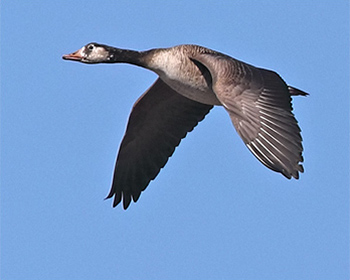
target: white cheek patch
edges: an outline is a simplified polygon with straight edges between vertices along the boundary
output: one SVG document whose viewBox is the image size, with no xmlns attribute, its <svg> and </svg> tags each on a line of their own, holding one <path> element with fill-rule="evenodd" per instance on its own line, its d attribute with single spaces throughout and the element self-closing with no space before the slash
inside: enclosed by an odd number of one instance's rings
<svg viewBox="0 0 350 280">
<path fill-rule="evenodd" d="M 105 59 L 106 57 L 106 53 L 105 49 L 101 47 L 97 47 L 94 52 L 95 53 L 95 57 L 101 59 Z"/>
<path fill-rule="evenodd" d="M 79 54 L 86 60 L 92 63 L 93 62 L 97 63 L 106 60 L 108 54 L 104 48 L 95 46 L 91 51 L 88 46 L 85 46 L 79 50 Z"/>
<path fill-rule="evenodd" d="M 83 47 L 83 48 L 79 50 L 79 54 L 83 57 L 86 57 L 86 46 Z"/>
</svg>

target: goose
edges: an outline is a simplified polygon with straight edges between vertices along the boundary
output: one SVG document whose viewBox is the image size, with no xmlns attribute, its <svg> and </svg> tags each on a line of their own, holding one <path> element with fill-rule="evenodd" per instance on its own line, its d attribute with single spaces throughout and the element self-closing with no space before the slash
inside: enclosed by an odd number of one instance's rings
<svg viewBox="0 0 350 280">
<path fill-rule="evenodd" d="M 182 139 L 205 117 L 214 106 L 222 106 L 227 112 L 237 132 L 253 155 L 264 165 L 270 169 L 280 173 L 289 179 L 293 178 L 298 179 L 300 173 L 304 172 L 303 165 L 301 130 L 292 111 L 291 96 L 305 96 L 309 94 L 287 84 L 276 72 L 256 67 L 219 52 L 197 45 L 180 45 L 168 48 L 158 48 L 145 51 L 137 51 L 117 48 L 97 43 L 90 43 L 70 54 L 63 55 L 63 59 L 89 64 L 104 63 L 128 63 L 148 69 L 156 73 L 158 77 L 151 87 L 142 94 L 134 104 L 129 117 L 125 134 L 120 145 L 116 161 L 111 189 L 106 199 L 114 197 L 113 208 L 123 201 L 123 208 L 127 209 L 132 200 L 136 203 L 141 194 L 165 165 Z"/>
</svg>

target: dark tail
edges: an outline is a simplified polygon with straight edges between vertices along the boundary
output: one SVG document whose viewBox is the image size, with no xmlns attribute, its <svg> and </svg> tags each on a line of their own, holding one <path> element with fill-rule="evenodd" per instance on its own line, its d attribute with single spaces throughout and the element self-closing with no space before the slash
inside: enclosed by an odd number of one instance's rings
<svg viewBox="0 0 350 280">
<path fill-rule="evenodd" d="M 300 96 L 305 96 L 309 95 L 309 94 L 305 92 L 291 86 L 288 86 L 289 93 L 293 96 L 297 96 L 302 95 Z"/>
</svg>

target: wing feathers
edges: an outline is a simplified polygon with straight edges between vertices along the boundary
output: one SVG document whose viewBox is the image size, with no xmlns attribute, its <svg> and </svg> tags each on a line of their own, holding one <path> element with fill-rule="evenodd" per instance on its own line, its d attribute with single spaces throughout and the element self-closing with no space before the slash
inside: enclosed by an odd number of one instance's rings
<svg viewBox="0 0 350 280">
<path fill-rule="evenodd" d="M 303 160 L 302 153 L 303 149 L 299 126 L 292 112 L 291 95 L 307 95 L 306 93 L 292 87 L 288 87 L 279 75 L 273 71 L 257 68 L 234 59 L 230 58 L 225 59 L 224 65 L 221 60 L 210 54 L 197 55 L 195 58 L 206 66 L 210 72 L 213 78 L 213 90 L 228 112 L 235 127 L 238 133 L 251 152 L 266 166 L 271 169 L 281 173 L 288 178 L 299 178 L 299 172 L 303 172 L 303 166 L 300 164 Z"/>
<path fill-rule="evenodd" d="M 158 79 L 136 102 L 130 115 L 125 135 L 122 141 L 117 158 L 112 186 L 107 198 L 115 196 L 113 206 L 118 205 L 123 199 L 123 206 L 125 210 L 131 202 L 131 198 L 135 203 L 139 198 L 141 193 L 158 174 L 181 141 L 205 116 L 213 106 L 199 103 L 188 99 L 179 94 L 166 85 L 162 80 Z"/>
</svg>

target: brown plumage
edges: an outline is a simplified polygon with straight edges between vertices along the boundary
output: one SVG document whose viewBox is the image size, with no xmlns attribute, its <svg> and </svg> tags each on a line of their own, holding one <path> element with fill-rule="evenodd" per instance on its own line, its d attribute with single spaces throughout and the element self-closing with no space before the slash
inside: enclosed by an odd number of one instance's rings
<svg viewBox="0 0 350 280">
<path fill-rule="evenodd" d="M 107 198 L 114 198 L 113 207 L 123 201 L 124 210 L 129 206 L 131 199 L 135 202 L 139 199 L 141 193 L 158 174 L 181 141 L 205 116 L 214 105 L 221 105 L 226 109 L 236 130 L 251 152 L 267 167 L 282 174 L 289 179 L 293 177 L 299 179 L 299 172 L 303 172 L 302 141 L 298 124 L 292 112 L 291 95 L 307 95 L 307 93 L 287 85 L 277 73 L 250 65 L 213 50 L 194 45 L 181 45 L 170 48 L 156 49 L 140 52 L 115 48 L 95 43 L 90 43 L 74 53 L 62 57 L 66 59 L 87 63 L 129 63 L 149 69 L 158 74 L 159 78 L 135 103 L 131 112 L 125 134 L 120 147 L 116 162 L 112 186 Z"/>
</svg>

